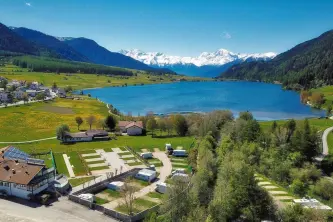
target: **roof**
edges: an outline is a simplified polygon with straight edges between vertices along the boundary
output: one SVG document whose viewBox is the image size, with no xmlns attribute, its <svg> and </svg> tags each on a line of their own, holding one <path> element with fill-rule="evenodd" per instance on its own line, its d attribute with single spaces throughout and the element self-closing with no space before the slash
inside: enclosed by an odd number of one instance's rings
<svg viewBox="0 0 333 222">
<path fill-rule="evenodd" d="M 139 171 L 138 174 L 145 175 L 146 176 L 150 176 L 156 174 L 156 171 L 151 170 L 147 169 L 143 169 Z"/>
<path fill-rule="evenodd" d="M 0 150 L 0 181 L 2 181 L 20 184 L 26 185 L 46 166 L 44 165 L 38 165 L 29 163 L 25 161 L 8 159 L 4 156 L 4 153 L 11 147 L 6 147 L 1 149 Z"/>
<path fill-rule="evenodd" d="M 71 133 L 66 133 L 66 136 L 78 138 L 96 137 L 101 137 L 108 136 L 108 132 L 104 130 L 89 130 L 85 132 Z"/>
<path fill-rule="evenodd" d="M 143 122 L 141 121 L 119 121 L 118 125 L 120 126 L 118 127 L 125 127 L 126 129 L 135 126 L 143 129 Z"/>
</svg>

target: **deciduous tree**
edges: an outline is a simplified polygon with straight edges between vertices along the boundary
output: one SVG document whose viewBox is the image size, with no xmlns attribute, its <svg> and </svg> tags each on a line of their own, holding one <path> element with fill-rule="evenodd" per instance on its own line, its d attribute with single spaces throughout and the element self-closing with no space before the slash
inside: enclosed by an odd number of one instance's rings
<svg viewBox="0 0 333 222">
<path fill-rule="evenodd" d="M 96 121 L 96 117 L 92 115 L 89 116 L 89 118 L 88 116 L 86 120 L 89 125 L 91 131 L 92 126 Z"/>
<path fill-rule="evenodd" d="M 83 119 L 79 116 L 75 118 L 76 123 L 78 127 L 78 130 L 80 130 L 80 125 L 84 124 L 83 123 Z"/>
</svg>

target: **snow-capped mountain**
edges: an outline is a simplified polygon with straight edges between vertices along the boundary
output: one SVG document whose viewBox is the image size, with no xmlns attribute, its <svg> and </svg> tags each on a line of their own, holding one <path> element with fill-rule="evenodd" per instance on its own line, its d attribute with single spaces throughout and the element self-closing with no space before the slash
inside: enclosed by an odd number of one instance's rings
<svg viewBox="0 0 333 222">
<path fill-rule="evenodd" d="M 205 52 L 201 53 L 198 57 L 192 57 L 170 56 L 160 52 L 146 52 L 136 49 L 131 50 L 122 50 L 118 52 L 125 55 L 126 55 L 153 67 L 161 67 L 168 68 L 178 73 L 183 74 L 198 76 L 217 76 L 223 71 L 233 65 L 246 61 L 255 61 L 262 60 L 266 61 L 273 58 L 277 55 L 272 52 L 267 53 L 247 54 L 234 53 L 224 49 L 220 49 L 215 52 Z"/>
</svg>

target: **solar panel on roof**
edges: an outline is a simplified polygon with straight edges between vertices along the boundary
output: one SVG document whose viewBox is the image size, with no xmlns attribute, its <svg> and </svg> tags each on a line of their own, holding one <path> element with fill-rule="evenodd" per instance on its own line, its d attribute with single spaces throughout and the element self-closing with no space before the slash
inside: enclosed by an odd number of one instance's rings
<svg viewBox="0 0 333 222">
<path fill-rule="evenodd" d="M 14 147 L 11 147 L 5 151 L 4 156 L 5 158 L 10 159 L 14 159 L 25 160 L 31 156 L 26 153 L 22 151 L 21 151 Z"/>
</svg>

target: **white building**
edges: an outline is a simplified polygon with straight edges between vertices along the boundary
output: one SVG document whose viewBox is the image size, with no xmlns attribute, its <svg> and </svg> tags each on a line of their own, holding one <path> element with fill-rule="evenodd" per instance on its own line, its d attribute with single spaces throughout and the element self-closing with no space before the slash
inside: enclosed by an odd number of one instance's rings
<svg viewBox="0 0 333 222">
<path fill-rule="evenodd" d="M 27 96 L 34 97 L 37 95 L 37 91 L 35 90 L 26 90 L 26 93 L 29 95 Z"/>
<path fill-rule="evenodd" d="M 7 102 L 8 100 L 8 94 L 5 92 L 0 92 L 0 101 L 3 102 Z"/>
<path fill-rule="evenodd" d="M 143 169 L 141 170 L 136 174 L 135 178 L 139 179 L 144 181 L 151 182 L 156 179 L 157 175 L 156 177 L 156 171 L 151 170 L 147 169 Z"/>
<path fill-rule="evenodd" d="M 142 135 L 143 131 L 143 125 L 142 121 L 119 121 L 118 125 L 122 133 L 127 133 L 127 135 L 135 136 L 136 135 Z"/>
<path fill-rule="evenodd" d="M 21 98 L 22 100 L 25 93 L 23 90 L 19 89 L 17 91 L 16 89 L 13 93 L 14 95 L 14 99 L 15 98 L 20 100 Z"/>
<path fill-rule="evenodd" d="M 45 165 L 43 160 L 35 159 L 32 158 L 27 154 L 13 147 L 7 147 L 0 149 L 0 195 L 13 196 L 25 199 L 32 199 L 33 196 L 38 194 L 47 189 L 54 180 L 55 176 L 55 169 L 51 168 L 47 169 Z"/>
<path fill-rule="evenodd" d="M 118 191 L 122 190 L 124 186 L 124 182 L 120 181 L 114 181 L 110 183 L 109 183 L 107 187 L 109 189 L 113 190 Z"/>
</svg>

